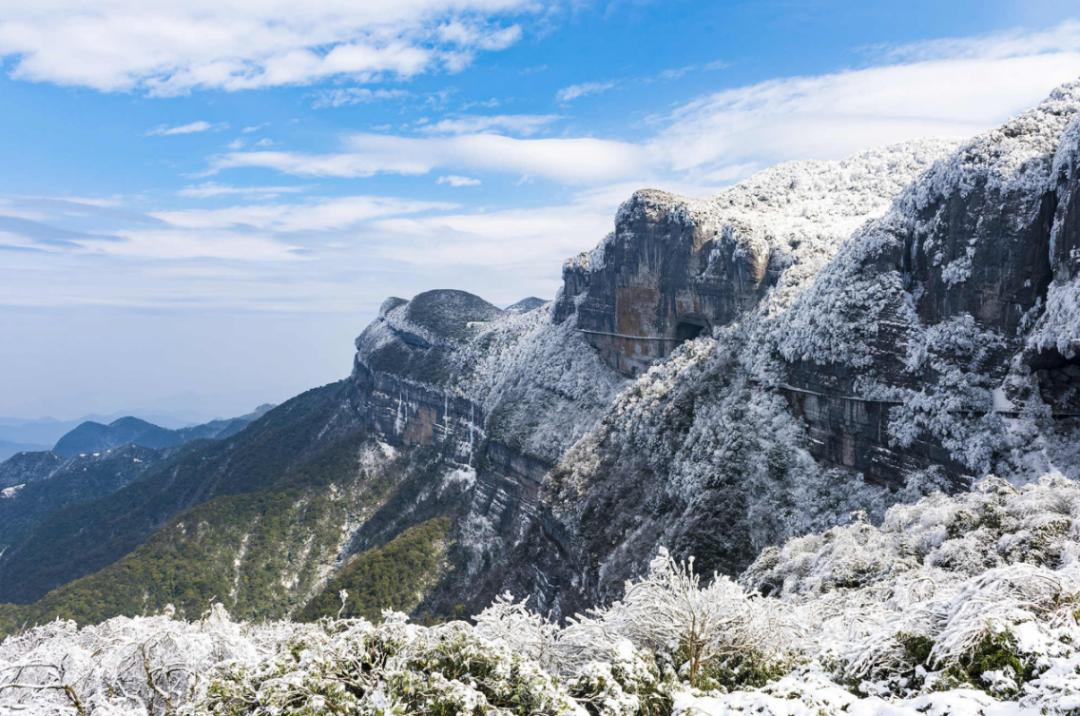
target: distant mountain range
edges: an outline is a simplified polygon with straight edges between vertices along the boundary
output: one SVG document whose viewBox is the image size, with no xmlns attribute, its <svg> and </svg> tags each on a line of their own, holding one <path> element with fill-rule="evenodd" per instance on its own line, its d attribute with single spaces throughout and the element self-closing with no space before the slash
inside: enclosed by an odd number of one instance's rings
<svg viewBox="0 0 1080 716">
<path fill-rule="evenodd" d="M 184 445 L 200 441 L 222 440 L 238 433 L 271 409 L 272 405 L 264 405 L 241 417 L 215 420 L 201 425 L 172 430 L 134 417 L 122 417 L 106 425 L 91 420 L 82 423 L 60 438 L 54 448 L 19 451 L 0 462 L 0 556 L 48 519 L 58 519 L 62 522 L 70 517 L 70 510 L 82 504 L 114 493 L 142 476 L 145 471 L 173 454 Z"/>
<path fill-rule="evenodd" d="M 206 422 L 219 422 L 216 418 L 211 421 L 189 415 L 166 413 L 159 410 L 129 410 L 105 414 L 89 414 L 70 419 L 59 419 L 51 417 L 28 418 L 0 415 L 0 462 L 18 452 L 47 450 L 68 433 L 85 423 L 89 422 L 107 425 L 117 420 L 131 416 L 137 416 L 142 420 L 167 429 L 180 429 L 196 426 Z"/>
<path fill-rule="evenodd" d="M 99 452 L 130 444 L 148 448 L 157 449 L 176 447 L 198 439 L 222 439 L 238 432 L 251 422 L 259 418 L 274 406 L 268 404 L 260 406 L 253 412 L 236 418 L 215 420 L 204 424 L 178 429 L 168 429 L 138 418 L 129 416 L 120 418 L 108 424 L 92 421 L 83 422 L 61 437 L 53 448 L 53 452 L 63 457 L 73 457 L 80 454 Z"/>
</svg>

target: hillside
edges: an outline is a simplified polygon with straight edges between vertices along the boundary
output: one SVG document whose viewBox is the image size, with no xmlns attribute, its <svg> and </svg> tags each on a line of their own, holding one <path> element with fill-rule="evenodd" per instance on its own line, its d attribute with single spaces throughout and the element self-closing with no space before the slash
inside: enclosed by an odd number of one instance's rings
<svg viewBox="0 0 1080 716">
<path fill-rule="evenodd" d="M 156 451 L 131 445 L 119 449 L 62 460 L 53 453 L 25 453 L 0 465 L 0 475 L 6 475 L 8 481 L 18 480 L 0 492 L 0 555 L 36 529 L 45 521 L 69 508 L 107 496 L 136 480 L 163 457 Z M 21 465 L 27 470 L 20 475 L 14 469 Z"/>
</svg>

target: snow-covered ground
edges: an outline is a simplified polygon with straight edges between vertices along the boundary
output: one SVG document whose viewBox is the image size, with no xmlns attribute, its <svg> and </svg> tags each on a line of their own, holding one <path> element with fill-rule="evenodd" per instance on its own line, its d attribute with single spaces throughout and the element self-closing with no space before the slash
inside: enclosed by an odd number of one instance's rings
<svg viewBox="0 0 1080 716">
<path fill-rule="evenodd" d="M 646 577 L 628 584 L 622 600 L 555 625 L 506 596 L 470 621 L 423 627 L 389 612 L 379 625 L 360 620 L 247 624 L 232 621 L 219 605 L 195 623 L 176 620 L 169 614 L 113 620 L 80 629 L 68 621 L 39 626 L 0 642 L 0 713 L 9 714 L 405 714 L 937 714 L 1077 713 L 1080 694 L 1080 485 L 1053 473 L 1020 488 L 990 477 L 962 496 L 934 494 L 914 504 L 892 507 L 880 527 L 859 521 L 768 549 L 737 581 L 722 576 L 705 579 L 661 551 Z"/>
</svg>

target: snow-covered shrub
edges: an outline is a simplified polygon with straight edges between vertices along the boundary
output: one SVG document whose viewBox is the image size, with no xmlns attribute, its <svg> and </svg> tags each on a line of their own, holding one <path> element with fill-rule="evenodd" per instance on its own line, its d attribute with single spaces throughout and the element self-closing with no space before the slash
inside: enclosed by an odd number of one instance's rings
<svg viewBox="0 0 1080 716">
<path fill-rule="evenodd" d="M 652 562 L 646 578 L 628 584 L 623 599 L 603 611 L 602 618 L 614 631 L 627 638 L 638 648 L 643 648 L 671 661 L 692 686 L 715 685 L 725 686 L 758 685 L 786 664 L 786 645 L 792 642 L 790 629 L 774 612 L 727 577 L 715 575 L 706 586 L 702 586 L 700 575 L 693 572 L 693 559 L 683 563 L 676 562 L 665 549 Z"/>
<path fill-rule="evenodd" d="M 658 667 L 654 658 L 648 652 L 635 650 L 631 647 L 618 650 L 610 661 L 590 661 L 568 680 L 568 689 L 575 699 L 593 716 L 617 716 L 623 714 L 638 714 L 642 716 L 664 716 L 671 713 L 674 686 L 677 682 L 670 670 L 665 671 Z M 630 647 L 627 641 L 623 646 Z"/>
<path fill-rule="evenodd" d="M 71 621 L 57 621 L 5 639 L 0 646 L 0 714 L 22 710 L 35 714 L 104 713 L 115 714 L 170 713 L 204 693 L 217 665 L 228 662 L 240 666 L 257 664 L 271 654 L 278 642 L 306 628 L 302 625 L 280 624 L 258 627 L 234 623 L 219 605 L 199 621 L 188 623 L 161 616 L 134 619 L 120 618 L 79 629 Z"/>
<path fill-rule="evenodd" d="M 580 714 L 584 713 L 551 673 L 514 651 L 509 643 L 485 639 L 469 625 L 458 621 L 430 628 L 407 624 L 403 615 L 388 613 L 378 626 L 362 620 L 323 620 L 319 629 L 281 644 L 276 654 L 254 670 L 228 665 L 209 688 L 206 699 L 194 707 L 195 713 L 268 716 L 281 713 L 314 714 L 497 714 Z"/>
<path fill-rule="evenodd" d="M 556 639 L 559 631 L 558 627 L 540 615 L 528 609 L 524 600 L 516 602 L 512 595 L 507 593 L 497 597 L 494 603 L 475 617 L 475 632 L 482 638 L 494 642 L 507 644 L 515 653 L 550 668 L 557 668 L 557 660 L 555 650 Z"/>
<path fill-rule="evenodd" d="M 359 619 L 325 619 L 316 623 L 234 623 L 219 606 L 194 623 L 162 616 L 122 618 L 78 629 L 70 621 L 46 624 L 0 642 L 0 713 L 207 716 L 458 714 L 480 715 L 667 716 L 671 714 L 937 714 L 1075 713 L 1080 703 L 1080 484 L 1050 474 L 1020 488 L 990 477 L 970 493 L 951 497 L 938 494 L 889 510 L 880 528 L 860 521 L 767 550 L 737 582 L 724 577 L 705 578 L 661 551 L 645 576 L 627 584 L 623 598 L 557 625 L 506 595 L 470 622 L 421 627 L 389 611 L 378 624 Z"/>
</svg>

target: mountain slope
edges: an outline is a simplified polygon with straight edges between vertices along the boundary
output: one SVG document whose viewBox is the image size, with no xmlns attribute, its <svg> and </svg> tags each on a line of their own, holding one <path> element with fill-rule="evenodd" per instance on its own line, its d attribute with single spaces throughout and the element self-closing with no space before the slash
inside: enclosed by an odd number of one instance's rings
<svg viewBox="0 0 1080 716">
<path fill-rule="evenodd" d="M 0 463 L 0 489 L 22 485 L 46 479 L 58 468 L 64 463 L 63 459 L 54 453 L 47 451 L 41 452 L 25 452 L 19 453 Z"/>
<path fill-rule="evenodd" d="M 32 534 L 0 556 L 0 600 L 22 602 L 37 599 L 48 590 L 106 566 L 138 546 L 179 512 L 218 496 L 253 492 L 289 479 L 289 469 L 303 462 L 317 448 L 311 445 L 316 434 L 329 441 L 340 438 L 354 428 L 347 415 L 348 401 L 347 386 L 340 383 L 309 391 L 276 408 L 241 433 L 222 441 L 189 443 L 128 486 L 106 497 L 68 509 L 43 521 Z"/>
<path fill-rule="evenodd" d="M 37 457 L 33 472 L 24 476 L 25 482 L 10 487 L 0 493 L 0 554 L 21 541 L 55 513 L 74 506 L 100 499 L 113 493 L 137 479 L 163 457 L 157 451 L 130 445 L 114 451 L 76 457 L 62 461 L 53 453 L 27 453 L 13 459 L 16 463 Z"/>
<path fill-rule="evenodd" d="M 1078 332 L 1060 317 L 1077 273 L 1058 247 L 1080 241 L 1080 228 L 1063 202 L 1076 202 L 1080 84 L 1059 89 L 1041 106 L 959 148 L 912 183 L 874 220 L 856 227 L 850 238 L 820 244 L 783 216 L 772 222 L 760 212 L 759 235 L 732 219 L 730 230 L 745 266 L 787 266 L 774 280 L 753 309 L 728 322 L 723 309 L 712 313 L 715 338 L 695 340 L 649 371 L 618 399 L 602 427 L 572 449 L 546 483 L 544 497 L 556 528 L 538 523 L 510 560 L 522 567 L 510 584 L 556 611 L 614 597 L 655 544 L 665 544 L 680 556 L 696 555 L 703 570 L 737 571 L 769 543 L 846 520 L 857 509 L 878 520 L 888 505 L 934 489 L 963 490 L 991 470 L 1019 481 L 1056 466 L 1072 476 L 1078 469 L 1070 374 Z M 572 304 L 583 308 L 611 294 L 612 283 L 641 281 L 637 262 L 610 262 L 610 254 L 640 245 L 650 223 L 683 225 L 684 205 L 644 197 L 630 204 L 627 239 L 617 234 L 603 246 L 604 255 L 569 267 Z M 530 574 L 548 555 L 551 534 L 562 534 L 560 556 L 588 577 L 578 582 L 540 582 Z M 600 342 L 614 364 L 624 360 L 625 345 Z M 696 232 L 712 220 L 710 204 L 689 225 Z M 579 310 L 576 321 L 596 325 L 594 317 Z M 607 276 L 618 269 L 632 274 L 624 280 Z M 780 200 L 781 212 L 802 208 Z M 838 213 L 826 205 L 827 227 Z"/>
</svg>

